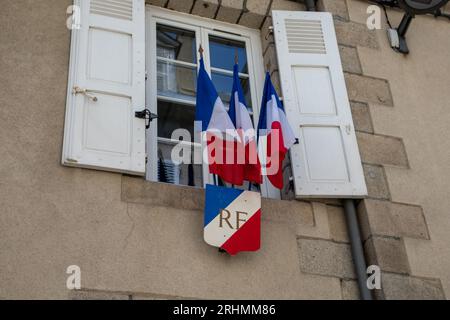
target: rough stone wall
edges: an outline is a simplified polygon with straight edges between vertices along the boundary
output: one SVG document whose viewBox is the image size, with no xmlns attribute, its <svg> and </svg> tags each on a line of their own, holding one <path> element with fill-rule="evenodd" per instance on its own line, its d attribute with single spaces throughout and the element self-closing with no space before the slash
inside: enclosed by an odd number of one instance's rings
<svg viewBox="0 0 450 320">
<path fill-rule="evenodd" d="M 430 238 L 423 208 L 415 203 L 398 203 L 392 196 L 386 173 L 386 168 L 395 168 L 406 172 L 411 169 L 402 137 L 387 135 L 381 130 L 375 130 L 371 117 L 371 109 L 395 108 L 396 104 L 392 95 L 391 85 L 388 80 L 368 74 L 361 68 L 360 51 L 373 52 L 380 51 L 380 38 L 385 37 L 385 32 L 369 31 L 365 24 L 367 1 L 347 0 L 320 0 L 319 9 L 332 12 L 334 16 L 338 40 L 341 47 L 341 54 L 354 121 L 369 194 L 369 198 L 360 202 L 358 211 L 368 263 L 381 266 L 382 273 L 382 291 L 375 290 L 377 299 L 441 299 L 445 297 L 440 279 L 418 276 L 412 272 L 407 249 L 405 247 L 405 239 L 413 238 L 420 242 L 427 242 Z M 349 14 L 348 5 L 352 5 L 354 12 L 358 12 L 359 21 L 352 21 Z M 381 55 L 374 54 L 378 59 L 379 64 L 383 63 Z M 406 114 L 404 121 L 409 121 Z"/>
</svg>

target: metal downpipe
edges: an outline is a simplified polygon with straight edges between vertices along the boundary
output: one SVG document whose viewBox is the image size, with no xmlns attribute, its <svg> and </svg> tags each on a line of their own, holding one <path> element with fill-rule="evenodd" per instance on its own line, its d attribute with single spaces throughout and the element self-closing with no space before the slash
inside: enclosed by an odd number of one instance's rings
<svg viewBox="0 0 450 320">
<path fill-rule="evenodd" d="M 317 11 L 316 6 L 316 1 L 314 0 L 304 0 L 304 2 L 306 6 L 307 11 Z"/>
<path fill-rule="evenodd" d="M 367 265 L 365 259 L 364 253 L 359 226 L 357 218 L 354 200 L 350 199 L 343 200 L 346 222 L 350 241 L 353 260 L 357 278 L 360 295 L 362 300 L 373 300 L 372 295 L 370 291 L 367 286 Z"/>
</svg>

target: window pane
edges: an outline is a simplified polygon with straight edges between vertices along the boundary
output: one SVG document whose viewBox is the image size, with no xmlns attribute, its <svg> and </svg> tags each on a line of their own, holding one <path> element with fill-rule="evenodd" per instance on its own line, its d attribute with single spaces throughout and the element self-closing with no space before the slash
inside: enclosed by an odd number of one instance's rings
<svg viewBox="0 0 450 320">
<path fill-rule="evenodd" d="M 195 32 L 161 25 L 157 25 L 157 56 L 160 57 L 182 61 L 192 63 L 196 63 L 196 55 Z"/>
<path fill-rule="evenodd" d="M 248 74 L 248 70 L 247 55 L 245 47 L 245 43 L 237 41 L 225 39 L 219 37 L 213 36 L 209 36 L 210 46 L 211 66 L 215 68 L 219 68 L 232 71 L 235 61 L 234 56 L 235 58 L 236 51 L 238 55 L 240 71 L 242 73 Z"/>
<path fill-rule="evenodd" d="M 185 129 L 189 131 L 191 135 L 191 139 L 194 140 L 194 130 L 195 108 L 194 106 L 182 105 L 168 102 L 158 101 L 158 137 L 166 138 L 170 139 L 174 130 L 179 129 Z"/>
<path fill-rule="evenodd" d="M 176 165 L 171 159 L 171 155 L 174 145 L 162 142 L 158 142 L 158 180 L 162 182 L 180 185 L 185 185 L 199 187 L 203 187 L 202 170 L 202 166 L 194 164 L 182 164 Z M 201 153 L 200 148 L 195 148 L 197 153 Z M 194 148 L 192 147 L 192 153 Z"/>
<path fill-rule="evenodd" d="M 195 67 L 187 67 L 168 62 L 158 61 L 157 66 L 157 77 L 158 95 L 159 95 L 186 100 L 195 101 L 196 89 L 196 81 L 197 71 Z"/>
<path fill-rule="evenodd" d="M 218 92 L 218 93 L 225 105 L 229 105 L 231 96 L 231 92 L 233 83 L 233 77 L 230 75 L 226 75 L 216 72 L 212 72 L 212 80 Z M 241 83 L 244 93 L 247 106 L 251 111 L 251 97 L 249 83 L 249 79 L 241 79 Z"/>
</svg>

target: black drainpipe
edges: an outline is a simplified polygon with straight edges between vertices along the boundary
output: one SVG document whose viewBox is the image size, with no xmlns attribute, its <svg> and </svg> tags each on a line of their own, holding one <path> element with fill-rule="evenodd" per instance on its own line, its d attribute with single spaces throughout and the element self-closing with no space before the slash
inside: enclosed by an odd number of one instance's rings
<svg viewBox="0 0 450 320">
<path fill-rule="evenodd" d="M 361 300 L 373 300 L 372 295 L 367 286 L 367 266 L 366 262 L 361 237 L 361 233 L 356 213 L 355 200 L 350 199 L 343 200 L 346 223 L 349 235 L 353 260 L 357 278 Z M 316 0 L 297 0 L 297 2 L 304 2 L 307 11 L 317 11 Z"/>
</svg>

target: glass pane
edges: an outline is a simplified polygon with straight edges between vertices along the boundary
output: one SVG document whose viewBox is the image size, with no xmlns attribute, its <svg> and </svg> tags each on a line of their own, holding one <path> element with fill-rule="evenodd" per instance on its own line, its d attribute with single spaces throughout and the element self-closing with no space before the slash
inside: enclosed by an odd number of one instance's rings
<svg viewBox="0 0 450 320">
<path fill-rule="evenodd" d="M 189 67 L 177 65 L 174 63 L 158 61 L 157 66 L 157 79 L 158 95 L 160 95 L 184 100 L 195 101 L 196 89 L 196 81 L 197 71 L 195 67 Z"/>
<path fill-rule="evenodd" d="M 195 32 L 161 25 L 157 25 L 157 56 L 160 57 L 176 60 L 192 63 L 196 63 L 196 55 Z"/>
<path fill-rule="evenodd" d="M 185 185 L 199 187 L 203 187 L 202 170 L 202 166 L 194 164 L 175 164 L 171 159 L 171 155 L 174 145 L 162 142 L 158 142 L 158 180 L 162 182 L 180 185 Z M 195 148 L 197 153 L 201 153 L 200 148 Z M 192 153 L 194 148 L 192 147 Z"/>
<path fill-rule="evenodd" d="M 189 131 L 191 135 L 191 139 L 194 140 L 194 130 L 195 108 L 194 106 L 182 105 L 168 102 L 158 101 L 158 137 L 166 138 L 170 139 L 174 130 L 179 129 L 185 129 Z"/>
<path fill-rule="evenodd" d="M 233 84 L 233 77 L 230 75 L 226 75 L 216 72 L 212 72 L 212 80 L 217 90 L 219 95 L 226 106 L 228 106 L 230 102 L 232 86 Z M 249 80 L 241 78 L 241 83 L 244 93 L 247 107 L 251 110 L 251 95 L 250 91 Z"/>
<path fill-rule="evenodd" d="M 232 71 L 235 61 L 234 56 L 235 58 L 236 51 L 238 55 L 240 71 L 242 73 L 248 74 L 248 68 L 247 55 L 245 47 L 245 43 L 233 40 L 230 40 L 214 36 L 209 36 L 210 45 L 211 67 L 218 68 Z"/>
</svg>

